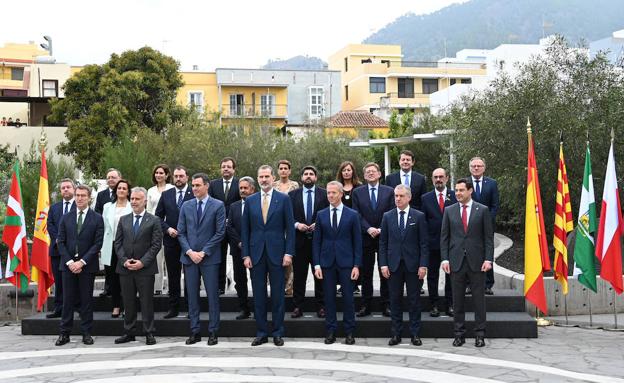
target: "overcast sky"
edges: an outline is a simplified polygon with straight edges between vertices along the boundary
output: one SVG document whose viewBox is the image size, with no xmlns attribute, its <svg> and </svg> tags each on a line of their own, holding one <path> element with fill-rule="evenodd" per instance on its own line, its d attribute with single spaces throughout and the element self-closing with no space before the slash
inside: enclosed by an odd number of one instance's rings
<svg viewBox="0 0 624 383">
<path fill-rule="evenodd" d="M 200 70 L 211 71 L 218 67 L 233 67 L 254 68 L 265 64 L 268 59 L 285 59 L 299 54 L 315 56 L 327 61 L 328 56 L 348 43 L 359 43 L 369 35 L 407 12 L 418 14 L 430 13 L 450 4 L 463 2 L 467 0 L 319 0 L 313 1 L 279 0 L 196 1 L 190 0 L 110 0 L 104 1 L 35 0 L 3 2 L 0 35 L 0 45 L 7 42 L 26 43 L 30 41 L 43 42 L 42 35 L 50 35 L 53 39 L 54 55 L 58 61 L 76 65 L 106 62 L 111 54 L 148 45 L 162 51 L 180 61 L 183 70 L 188 70 L 197 64 Z"/>
</svg>

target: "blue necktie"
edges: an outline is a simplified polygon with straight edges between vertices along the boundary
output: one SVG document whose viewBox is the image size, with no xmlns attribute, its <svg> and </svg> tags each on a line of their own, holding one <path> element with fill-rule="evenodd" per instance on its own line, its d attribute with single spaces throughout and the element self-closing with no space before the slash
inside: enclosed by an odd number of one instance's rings
<svg viewBox="0 0 624 383">
<path fill-rule="evenodd" d="M 405 176 L 404 185 L 408 187 L 410 186 L 409 183 L 409 176 L 410 175 L 406 174 L 405 173 L 404 178 Z"/>
<path fill-rule="evenodd" d="M 480 180 L 475 180 L 475 185 L 476 183 L 475 190 L 475 191 L 477 199 L 478 200 L 480 201 Z"/>
<path fill-rule="evenodd" d="M 400 211 L 400 224 L 399 224 L 401 232 L 403 232 L 405 228 L 405 211 Z"/>
<path fill-rule="evenodd" d="M 310 224 L 312 220 L 313 211 L 312 196 L 312 190 L 307 190 L 306 212 L 306 224 Z"/>
<path fill-rule="evenodd" d="M 135 220 L 133 226 L 133 230 L 135 237 L 138 232 L 139 230 L 139 224 L 141 216 L 139 215 L 135 215 Z"/>
<path fill-rule="evenodd" d="M 377 206 L 377 201 L 375 193 L 376 188 L 371 188 L 371 208 L 374 210 L 376 210 Z"/>
<path fill-rule="evenodd" d="M 179 190 L 179 194 L 177 202 L 178 209 L 179 208 L 182 206 L 183 200 L 183 191 L 181 190 Z"/>
<path fill-rule="evenodd" d="M 201 201 L 198 201 L 197 212 L 197 222 L 198 224 L 201 220 L 202 216 L 202 207 L 203 201 L 199 200 Z"/>
<path fill-rule="evenodd" d="M 338 228 L 338 223 L 337 208 L 333 208 L 332 227 L 335 230 L 339 229 Z"/>
<path fill-rule="evenodd" d="M 66 200 L 65 205 L 63 215 L 67 214 L 69 210 L 69 203 L 71 202 L 67 201 Z"/>
</svg>

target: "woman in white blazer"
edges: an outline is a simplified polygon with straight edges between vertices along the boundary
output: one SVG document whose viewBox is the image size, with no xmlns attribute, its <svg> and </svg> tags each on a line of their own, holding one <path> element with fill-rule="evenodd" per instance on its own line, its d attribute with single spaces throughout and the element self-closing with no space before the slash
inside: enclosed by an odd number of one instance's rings
<svg viewBox="0 0 624 383">
<path fill-rule="evenodd" d="M 152 175 L 152 179 L 154 186 L 149 189 L 147 193 L 147 212 L 155 215 L 155 212 L 162 193 L 167 190 L 174 187 L 171 183 L 172 176 L 169 166 L 165 164 L 159 164 L 154 167 Z M 163 248 L 161 246 L 161 249 L 157 255 L 158 274 L 155 275 L 154 294 L 159 295 L 164 292 L 164 281 L 165 261 Z"/>
<path fill-rule="evenodd" d="M 127 180 L 121 179 L 113 189 L 113 201 L 105 204 L 103 208 L 104 232 L 103 244 L 101 251 L 101 261 L 103 265 L 108 266 L 106 269 L 109 279 L 112 301 L 112 312 L 111 317 L 118 318 L 121 312 L 121 292 L 119 276 L 115 271 L 117 260 L 113 245 L 119 220 L 121 216 L 132 213 L 132 209 L 129 201 L 129 197 L 131 186 Z"/>
</svg>

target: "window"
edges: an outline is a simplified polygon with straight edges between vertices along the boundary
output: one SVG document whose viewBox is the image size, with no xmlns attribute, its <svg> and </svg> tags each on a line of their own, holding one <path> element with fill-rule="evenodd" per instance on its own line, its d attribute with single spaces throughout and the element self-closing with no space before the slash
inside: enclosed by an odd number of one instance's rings
<svg viewBox="0 0 624 383">
<path fill-rule="evenodd" d="M 21 81 L 23 80 L 24 72 L 24 68 L 22 67 L 18 67 L 20 68 L 11 68 L 11 80 L 16 80 Z"/>
<path fill-rule="evenodd" d="M 430 94 L 438 91 L 438 79 L 423 79 L 422 82 L 423 90 L 423 94 Z"/>
<path fill-rule="evenodd" d="M 200 113 L 200 114 L 203 113 L 203 92 L 197 91 L 192 91 L 188 93 L 189 97 L 189 106 Z"/>
<path fill-rule="evenodd" d="M 462 78 L 461 80 L 461 84 L 470 84 L 472 83 L 472 79 L 470 78 Z"/>
<path fill-rule="evenodd" d="M 369 80 L 369 92 L 372 93 L 386 93 L 385 78 L 383 77 L 370 77 Z"/>
<path fill-rule="evenodd" d="M 58 80 L 42 80 L 42 96 L 45 97 L 58 97 Z"/>
<path fill-rule="evenodd" d="M 310 119 L 318 119 L 323 117 L 324 113 L 324 106 L 323 108 L 324 100 L 324 87 L 309 87 L 309 113 Z"/>
<path fill-rule="evenodd" d="M 450 79 L 450 84 L 451 86 L 457 83 L 457 79 L 453 78 Z"/>
<path fill-rule="evenodd" d="M 230 97 L 230 115 L 233 116 L 242 116 L 244 111 L 244 96 L 241 94 L 232 94 L 228 97 Z"/>
<path fill-rule="evenodd" d="M 398 81 L 398 97 L 401 98 L 413 98 L 414 96 L 414 79 L 412 78 L 399 78 Z"/>
<path fill-rule="evenodd" d="M 345 85 L 344 90 L 345 88 L 345 101 L 348 101 L 349 99 L 349 89 L 348 85 Z"/>
<path fill-rule="evenodd" d="M 348 59 L 346 56 L 344 59 L 344 64 L 345 72 L 348 72 Z"/>
<path fill-rule="evenodd" d="M 261 112 L 262 116 L 272 116 L 274 115 L 275 103 L 275 96 L 272 94 L 263 94 L 260 99 L 261 105 Z"/>
</svg>

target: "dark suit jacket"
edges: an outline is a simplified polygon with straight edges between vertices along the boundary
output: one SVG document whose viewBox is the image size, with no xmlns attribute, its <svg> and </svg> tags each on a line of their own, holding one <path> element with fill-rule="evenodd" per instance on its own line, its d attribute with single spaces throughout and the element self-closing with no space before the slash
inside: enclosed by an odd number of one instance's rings
<svg viewBox="0 0 624 383">
<path fill-rule="evenodd" d="M 410 190 L 411 188 L 412 197 L 410 202 L 410 206 L 416 209 L 421 210 L 421 201 L 420 197 L 426 193 L 425 177 L 421 174 L 413 170 L 411 173 Z M 386 185 L 394 189 L 398 184 L 403 184 L 403 180 L 401 178 L 401 171 L 391 174 L 386 177 Z"/>
<path fill-rule="evenodd" d="M 47 223 L 47 227 L 50 238 L 49 257 L 59 257 L 60 255 L 58 249 L 57 240 L 60 223 L 63 217 L 64 203 L 66 201 L 62 200 L 50 206 Z M 69 212 L 75 212 L 75 202 L 73 202 L 69 208 Z"/>
<path fill-rule="evenodd" d="M 103 190 L 98 193 L 96 199 L 96 204 L 94 209 L 97 213 L 101 215 L 103 212 L 103 208 L 105 204 L 113 201 L 110 197 L 110 191 L 108 187 L 105 187 L 107 188 Z"/>
<path fill-rule="evenodd" d="M 177 230 L 180 211 L 177 205 L 177 188 L 174 187 L 163 192 L 160 199 L 155 212 L 155 215 L 159 217 L 161 221 L 161 226 L 163 233 L 163 242 L 164 246 L 171 247 L 178 245 L 178 239 L 170 237 L 167 231 L 170 227 Z M 187 188 L 184 197 L 184 202 L 194 198 L 191 189 L 191 185 L 187 183 Z"/>
<path fill-rule="evenodd" d="M 191 258 L 186 254 L 188 250 L 198 251 L 202 251 L 206 254 L 199 265 L 212 265 L 221 263 L 221 242 L 225 234 L 225 208 L 223 202 L 209 197 L 206 201 L 206 205 L 203 209 L 203 213 L 200 222 L 197 221 L 197 208 L 198 204 L 196 198 L 185 202 L 182 206 L 178 224 L 178 237 L 181 248 L 181 255 L 180 260 L 182 264 L 187 265 L 193 264 Z"/>
<path fill-rule="evenodd" d="M 121 275 L 127 275 L 131 274 L 140 275 L 153 275 L 158 273 L 158 267 L 156 257 L 161 248 L 163 235 L 159 218 L 147 212 L 145 212 L 140 224 L 137 235 L 135 237 L 133 228 L 134 222 L 134 213 L 125 215 L 120 218 L 114 243 L 115 251 L 118 258 L 118 262 L 116 266 L 116 272 Z M 140 260 L 144 266 L 141 270 L 131 271 L 123 266 L 125 262 L 130 259 Z"/>
<path fill-rule="evenodd" d="M 104 227 L 102 216 L 90 208 L 84 218 L 81 232 L 77 234 L 77 213 L 75 208 L 73 213 L 68 213 L 60 222 L 58 238 L 58 248 L 61 258 L 59 269 L 62 271 L 70 271 L 66 264 L 70 260 L 78 261 L 83 259 L 86 263 L 83 269 L 84 272 L 93 273 L 99 271 L 99 264 L 98 255 L 103 243 Z"/>
<path fill-rule="evenodd" d="M 482 265 L 485 260 L 492 261 L 494 252 L 492 221 L 487 207 L 473 200 L 473 202 L 468 223 L 468 230 L 465 234 L 460 213 L 460 202 L 445 208 L 441 230 L 440 249 L 442 261 L 450 261 L 451 271 L 456 272 L 460 269 L 463 260 L 465 257 L 471 271 L 476 272 L 480 271 Z"/>
<path fill-rule="evenodd" d="M 308 191 L 303 188 L 298 188 L 288 193 L 292 205 L 294 220 L 295 222 L 306 223 L 304 200 L 303 193 Z M 314 224 L 318 211 L 329 206 L 329 203 L 327 199 L 327 193 L 325 189 L 316 186 L 315 189 L 314 196 L 313 213 L 310 222 Z M 304 233 L 296 229 L 296 247 L 299 248 L 306 245 L 306 240 L 312 240 L 312 233 Z"/>
<path fill-rule="evenodd" d="M 392 188 L 388 186 L 379 184 L 378 190 L 376 190 L 377 206 L 375 210 L 372 209 L 370 202 L 370 196 L 367 183 L 354 189 L 352 193 L 353 201 L 353 209 L 357 211 L 360 215 L 360 221 L 363 233 L 364 246 L 374 244 L 376 241 L 370 237 L 367 231 L 370 227 L 380 228 L 383 214 L 391 209 L 395 208 L 394 197 L 394 192 Z"/>
<path fill-rule="evenodd" d="M 410 208 L 406 218 L 405 229 L 401 232 L 398 221 L 398 213 L 395 208 L 383 215 L 379 246 L 379 267 L 387 266 L 391 272 L 396 272 L 402 259 L 404 260 L 406 268 L 410 272 L 417 272 L 419 267 L 427 267 L 429 260 L 428 234 L 426 222 L 424 214 L 418 210 Z"/>
<path fill-rule="evenodd" d="M 214 198 L 223 202 L 225 206 L 226 212 L 226 217 L 229 212 L 229 208 L 232 203 L 237 201 L 241 199 L 239 192 L 239 179 L 236 177 L 232 177 L 230 184 L 230 189 L 227 198 L 225 198 L 224 191 L 224 187 L 223 178 L 214 179 L 210 182 L 209 191 L 209 195 Z"/>
<path fill-rule="evenodd" d="M 263 222 L 261 205 L 262 193 L 259 192 L 247 197 L 245 210 L 243 214 L 241 227 L 242 249 L 242 258 L 250 257 L 254 266 L 259 262 L 265 249 L 271 262 L 275 265 L 281 265 L 285 254 L 295 257 L 295 237 L 294 220 L 291 204 L 288 195 L 273 189 L 272 195 L 267 216 L 267 223 Z"/>
<path fill-rule="evenodd" d="M 313 259 L 314 265 L 319 265 L 323 268 L 331 267 L 335 264 L 340 268 L 362 267 L 362 237 L 360 220 L 357 212 L 343 205 L 343 209 L 337 231 L 331 227 L 331 206 L 321 210 L 317 213 L 316 220 L 316 225 L 313 237 Z"/>
<path fill-rule="evenodd" d="M 488 207 L 492 221 L 493 226 L 495 224 L 496 216 L 499 206 L 499 193 L 497 183 L 494 179 L 484 176 L 481 183 L 480 188 L 480 197 L 476 197 L 476 185 L 473 184 L 473 188 L 472 199 Z M 472 176 L 468 178 L 472 181 Z"/>
<path fill-rule="evenodd" d="M 242 215 L 241 211 L 242 207 L 242 200 L 238 200 L 230 205 L 230 209 L 228 215 L 226 223 L 226 231 L 229 240 L 230 250 L 234 255 L 240 257 L 241 251 L 239 247 L 239 243 L 241 243 L 241 227 Z"/>
<path fill-rule="evenodd" d="M 443 213 L 444 212 L 439 209 L 437 191 L 435 190 L 425 193 L 421 198 L 421 210 L 425 215 L 427 222 L 429 237 L 429 250 L 440 250 L 440 231 L 442 223 Z M 445 208 L 457 202 L 454 191 L 447 188 L 444 204 Z"/>
</svg>

